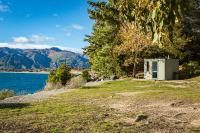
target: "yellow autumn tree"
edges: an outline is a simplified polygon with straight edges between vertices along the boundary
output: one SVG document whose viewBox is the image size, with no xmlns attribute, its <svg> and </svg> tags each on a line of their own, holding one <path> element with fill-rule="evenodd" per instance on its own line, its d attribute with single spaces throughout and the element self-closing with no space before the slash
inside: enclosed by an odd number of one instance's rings
<svg viewBox="0 0 200 133">
<path fill-rule="evenodd" d="M 142 58 L 141 57 L 141 52 L 147 47 L 152 44 L 151 37 L 151 35 L 149 34 L 143 34 L 133 23 L 127 22 L 123 24 L 122 24 L 118 35 L 122 43 L 114 48 L 114 52 L 120 56 L 121 55 L 123 55 L 125 57 L 123 65 L 126 66 L 133 66 L 133 75 L 135 78 L 136 73 L 136 69 L 139 62 L 141 62 Z"/>
<path fill-rule="evenodd" d="M 119 11 L 119 16 L 123 19 L 128 19 L 134 22 L 141 31 L 146 32 L 150 32 L 152 35 L 153 42 L 155 42 L 161 46 L 163 45 L 162 42 L 163 38 L 166 33 L 169 34 L 170 39 L 172 39 L 173 35 L 174 30 L 175 32 L 174 26 L 183 22 L 184 18 L 185 15 L 199 5 L 197 0 L 109 0 L 110 4 L 114 6 L 117 11 Z"/>
</svg>

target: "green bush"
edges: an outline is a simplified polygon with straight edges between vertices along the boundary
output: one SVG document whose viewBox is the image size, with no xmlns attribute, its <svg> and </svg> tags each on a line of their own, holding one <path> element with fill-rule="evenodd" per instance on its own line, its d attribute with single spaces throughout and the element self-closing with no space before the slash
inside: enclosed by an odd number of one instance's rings
<svg viewBox="0 0 200 133">
<path fill-rule="evenodd" d="M 187 78 L 189 78 L 195 76 L 199 74 L 198 67 L 199 69 L 199 63 L 194 61 L 190 61 L 190 62 L 183 65 L 184 70 L 184 74 L 185 73 Z"/>
<path fill-rule="evenodd" d="M 90 79 L 90 75 L 88 71 L 89 70 L 85 70 L 81 73 L 83 74 L 81 75 L 84 80 L 89 81 Z"/>
<path fill-rule="evenodd" d="M 47 82 L 52 83 L 57 83 L 58 82 L 58 78 L 56 76 L 56 71 L 54 70 L 52 70 L 49 75 Z"/>
<path fill-rule="evenodd" d="M 72 76 L 70 72 L 71 70 L 67 65 L 63 63 L 63 65 L 62 63 L 56 71 L 54 70 L 50 72 L 49 77 L 47 81 L 47 82 L 52 83 L 61 83 L 62 85 L 66 85 L 67 83 L 68 82 L 69 82 Z"/>
<path fill-rule="evenodd" d="M 71 72 L 70 74 L 71 69 L 65 64 L 61 64 L 59 68 L 57 69 L 56 73 L 56 77 L 57 77 L 59 82 L 63 85 L 67 85 L 65 84 L 70 81 L 71 77 Z"/>
<path fill-rule="evenodd" d="M 15 96 L 15 95 L 14 91 L 13 91 L 6 89 L 1 91 L 0 92 L 0 100 L 3 100 L 7 98 Z"/>
</svg>

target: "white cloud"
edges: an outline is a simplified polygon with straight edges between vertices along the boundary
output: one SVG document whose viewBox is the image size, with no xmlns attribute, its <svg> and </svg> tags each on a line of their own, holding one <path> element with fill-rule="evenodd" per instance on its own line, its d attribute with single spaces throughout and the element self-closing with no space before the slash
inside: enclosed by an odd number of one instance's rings
<svg viewBox="0 0 200 133">
<path fill-rule="evenodd" d="M 27 44 L 21 43 L 16 43 L 13 42 L 9 43 L 0 43 L 0 47 L 7 47 L 12 48 L 27 49 L 46 49 L 54 47 L 56 47 L 63 50 L 66 50 L 78 53 L 82 53 L 83 52 L 82 49 L 72 48 L 66 47 L 55 45 L 40 44 L 36 44 L 28 43 Z"/>
<path fill-rule="evenodd" d="M 55 47 L 59 48 L 63 50 L 66 50 L 78 53 L 82 53 L 84 51 L 81 49 L 67 47 L 56 45 L 51 45 L 55 39 L 55 38 L 50 37 L 42 35 L 34 35 L 27 37 L 23 36 L 19 37 L 14 37 L 12 42 L 0 42 L 0 47 L 18 48 L 21 49 L 46 49 L 50 48 Z M 69 32 L 70 33 L 66 33 L 66 36 L 71 36 L 71 33 Z"/>
<path fill-rule="evenodd" d="M 51 42 L 55 41 L 55 38 L 42 35 L 32 35 L 29 40 L 30 40 L 30 42 L 38 43 L 45 42 Z"/>
<path fill-rule="evenodd" d="M 78 24 L 73 24 L 72 27 L 73 28 L 77 30 L 84 30 L 85 28 L 85 27 Z"/>
<path fill-rule="evenodd" d="M 13 40 L 13 42 L 18 43 L 28 43 L 29 41 L 30 40 L 26 37 L 14 37 Z"/>
<path fill-rule="evenodd" d="M 51 42 L 55 41 L 55 38 L 50 37 L 42 35 L 33 35 L 30 37 L 14 37 L 13 40 L 14 43 L 45 43 L 43 42 L 47 43 L 45 42 Z"/>
<path fill-rule="evenodd" d="M 4 21 L 4 18 L 2 17 L 0 17 L 0 22 Z"/>
<path fill-rule="evenodd" d="M 0 3 L 0 12 L 9 12 L 10 10 L 9 6 L 7 5 L 3 5 L 5 4 Z"/>
</svg>

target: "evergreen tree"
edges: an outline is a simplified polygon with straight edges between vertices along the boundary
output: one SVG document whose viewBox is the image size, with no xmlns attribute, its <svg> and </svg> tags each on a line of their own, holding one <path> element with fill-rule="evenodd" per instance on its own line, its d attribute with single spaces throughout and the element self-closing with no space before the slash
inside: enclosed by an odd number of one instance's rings
<svg viewBox="0 0 200 133">
<path fill-rule="evenodd" d="M 89 57 L 92 68 L 98 75 L 102 76 L 107 76 L 113 74 L 120 74 L 125 73 L 131 69 L 131 73 L 135 76 L 136 66 L 142 62 L 143 58 L 162 57 L 160 58 L 168 57 L 168 54 L 172 58 L 184 59 L 190 54 L 187 54 L 189 48 L 193 47 L 193 45 L 196 49 L 198 45 L 194 45 L 192 42 L 192 46 L 189 45 L 192 37 L 193 42 L 199 39 L 193 39 L 200 37 L 193 34 L 189 36 L 186 34 L 185 25 L 185 18 L 188 18 L 188 12 L 192 11 L 195 15 L 194 10 L 196 11 L 200 9 L 194 4 L 197 4 L 197 1 L 185 0 L 157 0 L 153 1 L 145 0 L 110 0 L 107 2 L 88 2 L 91 7 L 88 11 L 90 18 L 95 20 L 92 35 L 86 37 L 86 41 L 88 41 L 90 45 L 85 48 L 85 52 Z"/>
<path fill-rule="evenodd" d="M 59 82 L 63 85 L 67 85 L 66 84 L 71 78 L 71 72 L 70 74 L 71 69 L 65 64 L 67 63 L 64 63 L 60 65 L 56 72 L 56 77 L 57 77 Z"/>
<path fill-rule="evenodd" d="M 111 16 L 112 12 L 113 11 L 108 11 L 108 9 L 109 5 L 108 5 L 104 2 L 96 2 L 98 3 L 89 2 L 89 3 L 93 8 L 94 6 L 94 10 L 89 10 L 90 18 L 95 19 L 96 21 L 95 26 L 94 24 L 92 35 L 88 36 L 86 36 L 86 41 L 90 43 L 90 45 L 84 49 L 84 53 L 89 57 L 92 70 L 94 70 L 98 76 L 104 76 L 108 77 L 112 75 L 119 75 L 120 71 L 120 65 L 119 67 L 118 57 L 113 52 L 113 47 L 118 44 L 119 44 L 119 39 L 117 38 L 118 30 L 119 30 L 117 22 L 112 21 L 112 19 L 105 21 L 102 17 L 98 17 L 102 14 L 107 15 L 110 13 Z"/>
<path fill-rule="evenodd" d="M 64 63 L 60 65 L 56 71 L 54 70 L 50 72 L 49 77 L 47 81 L 47 82 L 52 83 L 61 83 L 63 86 L 67 84 L 67 82 L 69 82 L 71 78 L 71 74 L 70 71 L 71 69 L 65 64 L 67 63 Z"/>
</svg>

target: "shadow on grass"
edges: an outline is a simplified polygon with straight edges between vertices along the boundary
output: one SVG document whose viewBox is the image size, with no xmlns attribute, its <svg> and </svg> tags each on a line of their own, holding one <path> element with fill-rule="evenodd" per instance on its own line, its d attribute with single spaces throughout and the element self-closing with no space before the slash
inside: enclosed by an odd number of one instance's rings
<svg viewBox="0 0 200 133">
<path fill-rule="evenodd" d="M 0 103 L 0 109 L 20 109 L 26 107 L 31 105 L 27 103 L 26 103 Z"/>
<path fill-rule="evenodd" d="M 186 74 L 181 76 L 180 79 L 183 80 L 189 80 L 194 79 L 200 77 L 200 73 L 196 74 Z"/>
<path fill-rule="evenodd" d="M 79 89 L 100 89 L 102 87 L 96 86 L 84 86 Z"/>
<path fill-rule="evenodd" d="M 198 78 L 200 79 L 200 74 L 196 75 L 186 78 L 189 80 L 190 80 Z"/>
</svg>

